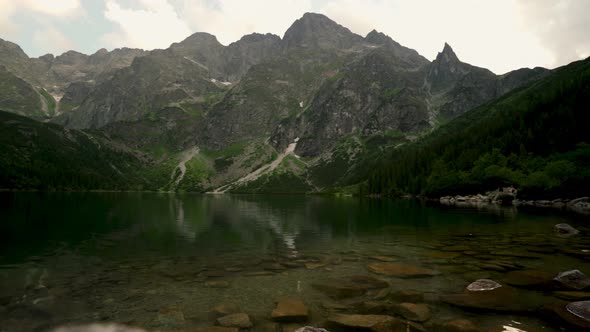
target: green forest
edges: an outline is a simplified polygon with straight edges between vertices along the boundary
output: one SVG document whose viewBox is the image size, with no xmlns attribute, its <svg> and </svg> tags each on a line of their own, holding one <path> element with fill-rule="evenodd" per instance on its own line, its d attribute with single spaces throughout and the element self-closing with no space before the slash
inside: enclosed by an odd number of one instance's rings
<svg viewBox="0 0 590 332">
<path fill-rule="evenodd" d="M 590 59 L 585 59 L 555 70 L 551 75 L 526 87 L 514 91 L 498 99 L 483 105 L 436 129 L 419 141 L 392 152 L 360 188 L 362 194 L 394 195 L 409 194 L 435 197 L 447 195 L 483 193 L 500 187 L 512 185 L 519 190 L 519 196 L 525 198 L 564 198 L 584 195 L 590 183 Z"/>
</svg>

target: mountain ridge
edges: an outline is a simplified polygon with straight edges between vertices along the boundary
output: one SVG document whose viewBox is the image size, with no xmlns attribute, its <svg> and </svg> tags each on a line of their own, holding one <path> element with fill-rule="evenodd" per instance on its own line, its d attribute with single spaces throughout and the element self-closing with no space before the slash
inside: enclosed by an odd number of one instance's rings
<svg viewBox="0 0 590 332">
<path fill-rule="evenodd" d="M 151 182 L 150 188 L 200 191 L 223 187 L 228 191 L 263 191 L 267 188 L 297 188 L 318 191 L 359 181 L 365 164 L 382 157 L 385 151 L 405 145 L 458 116 L 505 93 L 548 75 L 550 71 L 542 68 L 518 70 L 499 76 L 486 69 L 462 63 L 447 42 L 433 62 L 374 29 L 363 38 L 321 14 L 307 13 L 291 25 L 282 38 L 272 34 L 249 34 L 226 46 L 221 44 L 214 35 L 202 32 L 195 33 L 165 49 L 146 51 L 127 49 L 109 51 L 102 49 L 89 56 L 73 51 L 54 57 L 48 55 L 38 59 L 28 60 L 13 46 L 5 48 L 14 53 L 15 63 L 30 61 L 43 78 L 28 83 L 46 109 L 53 105 L 53 112 L 33 113 L 34 106 L 27 106 L 31 112 L 22 114 L 63 125 L 68 129 L 100 134 L 119 144 L 151 156 L 150 166 L 159 180 Z M 172 188 L 166 179 L 175 178 L 175 160 L 188 155 L 193 156 L 186 163 L 187 174 Z M 273 156 L 283 156 L 278 165 L 272 163 Z M 248 184 L 237 179 L 255 179 Z M 51 88 L 42 88 L 57 81 Z M 267 166 L 268 171 L 256 171 Z M 195 155 L 186 151 L 200 151 Z"/>
</svg>

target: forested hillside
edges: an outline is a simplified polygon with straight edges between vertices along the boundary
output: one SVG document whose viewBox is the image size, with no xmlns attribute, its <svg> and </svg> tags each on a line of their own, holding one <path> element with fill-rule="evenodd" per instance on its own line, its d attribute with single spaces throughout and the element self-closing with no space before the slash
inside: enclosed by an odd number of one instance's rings
<svg viewBox="0 0 590 332">
<path fill-rule="evenodd" d="M 101 135 L 93 135 L 82 131 L 65 129 L 58 125 L 41 123 L 23 116 L 0 111 L 0 181 L 0 189 L 77 190 L 86 189 L 116 189 L 123 190 L 142 189 L 143 179 L 135 176 L 142 164 L 140 155 L 114 143 Z"/>
<path fill-rule="evenodd" d="M 557 69 L 553 74 L 524 88 L 519 89 L 475 109 L 440 127 L 420 141 L 393 152 L 370 178 L 362 190 L 374 194 L 420 194 L 433 197 L 450 194 L 474 194 L 513 184 L 519 191 L 519 196 L 540 198 L 563 197 L 573 197 L 585 194 L 590 184 L 590 115 L 588 107 L 590 100 L 590 58 Z"/>
</svg>

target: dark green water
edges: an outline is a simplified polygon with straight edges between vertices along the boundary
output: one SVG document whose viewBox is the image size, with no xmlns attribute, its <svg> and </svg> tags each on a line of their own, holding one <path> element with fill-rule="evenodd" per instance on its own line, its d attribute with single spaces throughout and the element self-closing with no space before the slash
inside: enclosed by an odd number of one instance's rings
<svg viewBox="0 0 590 332">
<path fill-rule="evenodd" d="M 1 193 L 0 208 L 0 332 L 44 330 L 63 324 L 101 321 L 122 323 L 158 330 L 189 330 L 193 327 L 212 325 L 211 309 L 221 303 L 234 303 L 254 319 L 254 330 L 274 329 L 269 317 L 277 299 L 285 295 L 301 297 L 311 310 L 310 324 L 321 326 L 333 312 L 360 313 L 366 310 L 366 301 L 400 301 L 400 291 L 413 293 L 412 302 L 426 302 L 430 309 L 429 319 L 421 323 L 427 330 L 441 321 L 458 318 L 470 319 L 485 331 L 558 331 L 560 324 L 549 321 L 538 307 L 559 303 L 560 299 L 552 290 L 535 291 L 516 289 L 533 309 L 525 314 L 509 311 L 498 313 L 492 308 L 475 312 L 443 301 L 445 295 L 463 292 L 468 283 L 480 278 L 490 278 L 502 282 L 509 271 L 533 269 L 555 273 L 576 268 L 590 274 L 590 264 L 585 249 L 590 248 L 589 229 L 582 219 L 542 212 L 528 213 L 511 209 L 454 209 L 423 205 L 417 201 L 361 200 L 352 198 L 289 196 L 184 195 L 139 193 Z M 390 294 L 371 291 L 361 297 L 333 299 L 311 285 L 335 278 L 346 278 L 354 275 L 368 275 L 390 282 Z M 371 273 L 366 266 L 378 261 L 370 256 L 386 256 L 399 263 L 425 267 L 437 272 L 434 277 L 401 278 Z M 581 235 L 566 240 L 553 234 L 553 225 L 563 222 L 570 223 L 582 231 Z"/>
</svg>

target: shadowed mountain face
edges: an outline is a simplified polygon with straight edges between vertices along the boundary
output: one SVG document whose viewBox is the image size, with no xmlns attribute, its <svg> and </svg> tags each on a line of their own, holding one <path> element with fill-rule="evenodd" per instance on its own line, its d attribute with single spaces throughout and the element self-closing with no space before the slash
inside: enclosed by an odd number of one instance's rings
<svg viewBox="0 0 590 332">
<path fill-rule="evenodd" d="M 511 90 L 549 74 L 545 68 L 521 69 L 499 76 L 488 70 L 463 63 L 447 43 L 433 62 L 374 29 L 365 37 L 357 35 L 323 15 L 308 13 L 293 23 L 282 38 L 271 34 L 250 34 L 227 46 L 221 45 L 213 34 L 196 33 L 164 50 L 145 51 L 132 49 L 100 50 L 89 56 L 71 50 L 57 57 L 49 55 L 34 59 L 29 57 L 15 44 L 0 40 L 0 64 L 6 68 L 0 74 L 8 77 L 5 84 L 12 87 L 0 103 L 3 110 L 55 122 L 69 128 L 99 131 L 124 144 L 151 154 L 162 149 L 157 137 L 166 136 L 166 151 L 155 159 L 163 162 L 177 158 L 175 154 L 194 146 L 213 152 L 196 181 L 214 186 L 237 179 L 251 171 L 274 149 L 279 154 L 297 140 L 293 154 L 303 157 L 296 168 L 294 162 L 278 169 L 292 174 L 309 188 L 323 189 L 336 181 L 326 180 L 326 171 L 335 168 L 341 169 L 339 184 L 349 182 L 348 177 L 363 160 L 388 147 L 397 146 L 413 140 L 425 132 Z M 265 152 L 247 162 L 245 154 L 255 156 L 254 147 Z"/>
</svg>

